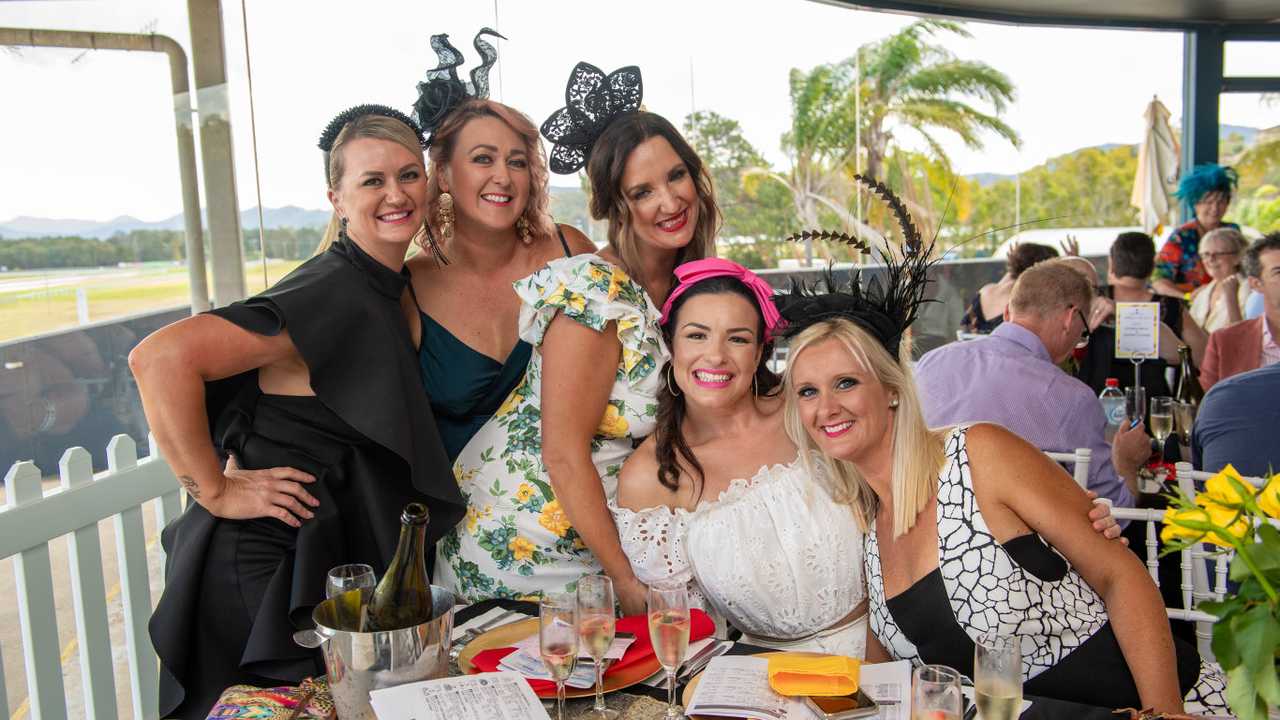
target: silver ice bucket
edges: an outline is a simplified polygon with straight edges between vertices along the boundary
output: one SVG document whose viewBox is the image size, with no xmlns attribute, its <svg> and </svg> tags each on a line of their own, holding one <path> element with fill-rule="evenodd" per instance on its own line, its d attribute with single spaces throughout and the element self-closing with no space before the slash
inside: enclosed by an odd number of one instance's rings
<svg viewBox="0 0 1280 720">
<path fill-rule="evenodd" d="M 304 632 L 298 634 L 298 643 L 311 647 L 322 646 L 331 694 L 340 720 L 376 720 L 370 701 L 370 691 L 428 679 L 445 677 L 449 671 L 449 650 L 453 625 L 454 596 L 449 590 L 433 585 L 431 589 L 433 609 L 430 621 L 410 628 L 384 632 L 359 632 L 361 608 L 369 599 L 369 591 L 353 590 L 325 601 L 315 607 L 313 617 L 316 627 L 309 640 Z"/>
</svg>

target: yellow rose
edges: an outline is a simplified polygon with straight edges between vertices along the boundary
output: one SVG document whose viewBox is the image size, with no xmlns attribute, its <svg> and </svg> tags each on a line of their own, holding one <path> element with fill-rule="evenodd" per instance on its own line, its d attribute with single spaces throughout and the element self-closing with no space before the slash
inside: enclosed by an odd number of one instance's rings
<svg viewBox="0 0 1280 720">
<path fill-rule="evenodd" d="M 537 547 L 530 541 L 520 537 L 516 537 L 509 542 L 508 547 L 512 552 L 516 561 L 526 561 L 531 559 L 532 555 Z"/>
<path fill-rule="evenodd" d="M 621 438 L 626 436 L 629 429 L 629 424 L 615 405 L 609 404 L 606 409 L 605 413 L 597 429 L 596 434 L 606 437 L 613 438 Z"/>
<path fill-rule="evenodd" d="M 614 267 L 611 274 L 610 280 L 610 284 L 608 292 L 608 298 L 612 300 L 616 299 L 623 285 L 630 282 L 629 276 L 619 268 Z"/>
<path fill-rule="evenodd" d="M 585 310 L 585 297 L 568 290 L 562 283 L 552 295 L 547 298 L 546 303 L 550 305 L 554 305 L 563 307 L 567 310 L 572 310 L 579 313 Z"/>
<path fill-rule="evenodd" d="M 1199 497 L 1207 497 L 1210 501 L 1220 504 L 1240 504 L 1247 498 L 1243 498 L 1228 478 L 1235 480 L 1242 486 L 1247 496 L 1251 497 L 1257 493 L 1250 483 L 1244 481 L 1232 465 L 1228 464 L 1227 466 L 1207 480 L 1205 490 Z"/>
<path fill-rule="evenodd" d="M 1280 518 L 1280 473 L 1272 476 L 1268 483 L 1259 493 L 1257 497 L 1257 501 L 1260 508 L 1269 516 L 1273 518 Z"/>
<path fill-rule="evenodd" d="M 518 393 L 513 391 L 495 413 L 495 417 L 503 416 L 515 410 L 524 398 Z"/>
<path fill-rule="evenodd" d="M 1200 540 L 1204 534 L 1201 530 L 1191 529 L 1179 524 L 1180 521 L 1209 522 L 1208 513 L 1200 507 L 1182 509 L 1174 507 L 1169 507 L 1164 511 L 1161 538 L 1162 542 L 1169 543 L 1178 540 Z"/>
<path fill-rule="evenodd" d="M 558 500 L 552 500 L 543 507 L 539 519 L 539 524 L 546 529 L 554 534 L 558 537 L 563 537 L 571 527 L 569 520 L 563 511 Z"/>
<path fill-rule="evenodd" d="M 535 490 L 532 486 L 527 483 L 521 483 L 515 495 L 517 501 L 521 503 L 527 502 L 533 497 Z"/>
</svg>

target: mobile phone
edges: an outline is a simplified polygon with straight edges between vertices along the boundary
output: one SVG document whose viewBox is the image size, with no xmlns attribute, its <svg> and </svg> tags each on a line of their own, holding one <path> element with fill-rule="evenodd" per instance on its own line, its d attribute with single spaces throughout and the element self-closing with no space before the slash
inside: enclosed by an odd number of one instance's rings
<svg viewBox="0 0 1280 720">
<path fill-rule="evenodd" d="M 1142 417 L 1140 415 L 1133 418 L 1130 422 L 1129 429 L 1133 429 L 1137 427 L 1140 422 L 1142 421 Z"/>
<path fill-rule="evenodd" d="M 816 713 L 817 717 L 827 720 L 852 720 L 856 718 L 863 718 L 876 717 L 879 713 L 879 706 L 860 689 L 853 694 L 840 696 L 824 696 L 818 697 L 808 696 L 804 699 L 807 706 Z"/>
</svg>

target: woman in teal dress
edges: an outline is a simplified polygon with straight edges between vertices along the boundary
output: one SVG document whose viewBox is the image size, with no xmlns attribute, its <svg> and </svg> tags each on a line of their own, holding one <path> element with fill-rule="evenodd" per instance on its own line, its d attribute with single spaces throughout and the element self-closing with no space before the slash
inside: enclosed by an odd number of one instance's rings
<svg viewBox="0 0 1280 720">
<path fill-rule="evenodd" d="M 675 265 L 711 254 L 719 217 L 708 173 L 696 154 L 667 120 L 640 110 L 639 68 L 624 68 L 608 76 L 584 62 L 573 73 L 567 94 L 570 104 L 543 124 L 543 133 L 556 144 L 551 153 L 551 170 L 571 174 L 586 166 L 591 184 L 591 215 L 609 223 L 609 246 L 598 253 L 559 259 L 514 285 L 521 300 L 519 334 L 534 350 L 523 381 L 459 455 L 453 470 L 468 504 L 467 518 L 437 545 L 436 578 L 466 600 L 533 595 L 574 588 L 581 575 L 603 572 L 611 577 L 624 613 L 643 612 L 645 588 L 634 576 L 606 503 L 615 494 L 617 473 L 637 442 L 654 430 L 657 392 L 666 391 L 660 369 L 668 355 L 658 327 L 658 307 L 673 287 Z"/>
<path fill-rule="evenodd" d="M 554 225 L 548 213 L 548 173 L 537 129 L 520 111 L 484 98 L 484 86 L 465 87 L 456 77 L 457 51 L 443 54 L 441 67 L 428 73 L 415 109 L 420 122 L 430 133 L 427 223 L 441 252 L 422 252 L 407 262 L 424 335 L 418 356 L 423 380 L 448 458 L 452 462 L 469 440 L 497 410 L 524 373 L 530 357 L 530 346 L 517 338 L 516 325 L 520 303 L 510 284 L 554 259 L 595 250 L 594 245 L 575 228 Z M 433 39 L 448 50 L 447 41 L 436 35 Z"/>
</svg>

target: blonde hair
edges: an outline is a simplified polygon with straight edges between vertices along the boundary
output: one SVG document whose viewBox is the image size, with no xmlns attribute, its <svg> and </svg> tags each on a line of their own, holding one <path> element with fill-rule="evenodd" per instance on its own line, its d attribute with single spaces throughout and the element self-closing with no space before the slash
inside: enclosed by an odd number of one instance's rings
<svg viewBox="0 0 1280 720">
<path fill-rule="evenodd" d="M 785 428 L 792 441 L 800 448 L 803 462 L 808 466 L 812 452 L 822 452 L 801 421 L 793 376 L 794 367 L 805 349 L 828 340 L 838 341 L 856 362 L 897 398 L 898 404 L 891 414 L 892 471 L 891 486 L 893 505 L 892 527 L 894 538 L 903 535 L 915 525 L 918 515 L 936 492 L 939 473 L 946 459 L 945 439 L 949 429 L 932 430 L 925 424 L 922 407 L 910 367 L 905 360 L 895 360 L 877 339 L 850 320 L 837 318 L 822 321 L 802 330 L 789 343 L 789 362 L 784 374 Z M 844 459 L 824 456 L 827 473 L 814 473 L 812 467 L 805 467 L 813 475 L 827 477 L 828 488 L 835 500 L 851 506 L 860 529 L 865 533 L 873 532 L 873 523 L 879 508 L 879 499 L 855 465 Z M 907 359 L 911 354 L 904 349 L 900 356 Z"/>
<path fill-rule="evenodd" d="M 1044 261 L 1026 270 L 1015 283 L 1009 303 L 1010 311 L 1042 317 L 1061 308 L 1075 306 L 1087 314 L 1093 295 L 1093 290 L 1082 272 L 1072 267 L 1075 262 L 1088 262 L 1087 260 L 1068 257 Z"/>
<path fill-rule="evenodd" d="M 348 122 L 337 135 L 330 151 L 325 154 L 325 165 L 328 170 L 327 189 L 337 190 L 345 171 L 344 146 L 351 140 L 369 138 L 394 142 L 409 150 L 425 163 L 418 134 L 398 119 L 386 116 L 370 114 L 358 117 Z M 336 210 L 331 216 L 321 241 L 314 253 L 318 255 L 328 249 L 337 239 L 341 225 Z M 418 232 L 420 236 L 425 229 L 425 221 L 423 229 Z"/>
<path fill-rule="evenodd" d="M 641 277 L 639 272 L 642 268 L 640 242 L 633 229 L 630 211 L 622 189 L 622 180 L 628 159 L 635 148 L 650 138 L 661 137 L 666 140 L 684 163 L 695 186 L 699 213 L 691 242 L 677 252 L 673 268 L 683 263 L 715 256 L 715 240 L 721 220 L 710 173 L 696 152 L 668 120 L 658 114 L 643 111 L 628 114 L 614 120 L 595 142 L 587 167 L 587 173 L 591 188 L 589 209 L 594 220 L 608 220 L 608 241 L 620 259 L 625 271 L 635 277 Z"/>
<path fill-rule="evenodd" d="M 442 193 L 440 178 L 453 155 L 458 137 L 464 127 L 473 120 L 482 117 L 493 117 L 503 122 L 522 140 L 529 165 L 530 185 L 528 200 L 522 216 L 535 237 L 552 237 L 556 231 L 549 210 L 549 173 L 538 129 L 527 116 L 515 109 L 492 100 L 473 98 L 462 103 L 450 113 L 432 135 L 432 143 L 428 153 L 430 162 L 425 220 L 438 238 L 442 233 L 438 222 L 439 200 Z"/>
</svg>

